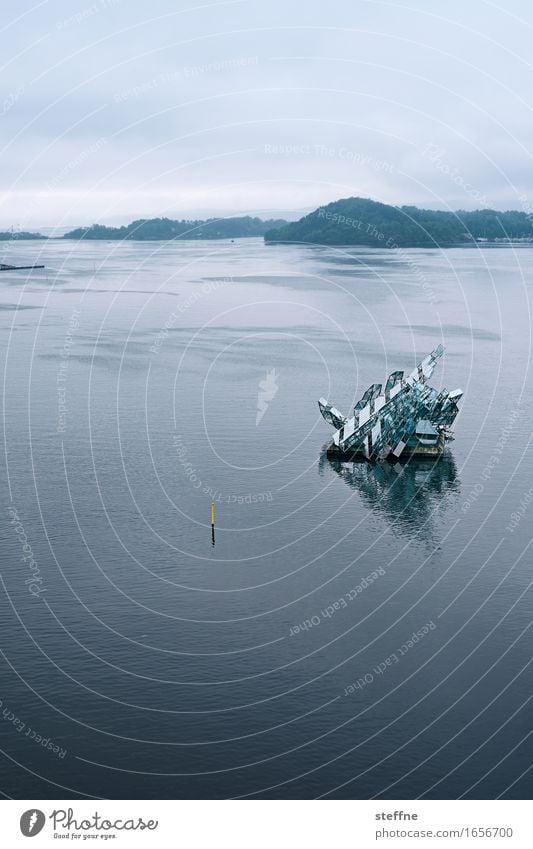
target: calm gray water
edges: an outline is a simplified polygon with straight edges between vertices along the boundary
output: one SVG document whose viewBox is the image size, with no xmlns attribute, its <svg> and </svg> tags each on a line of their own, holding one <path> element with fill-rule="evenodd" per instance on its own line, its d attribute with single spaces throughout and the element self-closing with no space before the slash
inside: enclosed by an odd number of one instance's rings
<svg viewBox="0 0 533 849">
<path fill-rule="evenodd" d="M 1 791 L 16 798 L 112 797 L 441 798 L 531 797 L 531 538 L 532 502 L 530 316 L 533 250 L 524 247 L 402 252 L 271 246 L 254 239 L 232 242 L 33 244 L 4 246 L 3 261 L 41 260 L 47 270 L 0 274 L 4 423 L 0 646 Z M 466 390 L 453 442 L 440 462 L 403 466 L 333 465 L 320 454 L 332 431 L 319 416 L 316 400 L 323 395 L 346 413 L 371 382 L 384 380 L 392 369 L 409 369 L 441 341 L 447 349 L 434 374 L 435 385 Z M 211 539 L 210 500 L 216 504 L 215 546 Z"/>
</svg>

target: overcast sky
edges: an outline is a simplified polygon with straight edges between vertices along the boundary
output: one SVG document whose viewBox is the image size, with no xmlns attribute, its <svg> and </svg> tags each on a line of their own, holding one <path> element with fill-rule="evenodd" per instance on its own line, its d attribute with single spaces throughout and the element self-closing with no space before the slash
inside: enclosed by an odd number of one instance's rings
<svg viewBox="0 0 533 849">
<path fill-rule="evenodd" d="M 395 204 L 409 203 L 432 208 L 470 209 L 485 206 L 533 210 L 533 9 L 530 0 L 460 0 L 410 0 L 406 3 L 371 0 L 239 0 L 205 3 L 200 0 L 50 0 L 34 4 L 23 2 L 3 4 L 0 114 L 2 129 L 0 227 L 27 227 L 124 222 L 136 217 L 250 213 L 295 215 L 343 196 L 360 195 Z"/>
</svg>

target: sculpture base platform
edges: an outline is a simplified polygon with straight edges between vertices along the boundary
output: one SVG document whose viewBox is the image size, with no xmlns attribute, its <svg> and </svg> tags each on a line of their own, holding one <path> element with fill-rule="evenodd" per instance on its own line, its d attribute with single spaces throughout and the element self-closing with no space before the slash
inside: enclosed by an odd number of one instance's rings
<svg viewBox="0 0 533 849">
<path fill-rule="evenodd" d="M 446 441 L 444 434 L 441 432 L 437 443 L 433 445 L 407 444 L 402 453 L 399 459 L 392 453 L 385 459 L 395 462 L 402 461 L 413 458 L 428 459 L 439 457 L 443 453 Z M 326 455 L 328 459 L 334 459 L 342 462 L 357 461 L 363 461 L 368 459 L 364 453 L 359 449 L 347 452 L 341 450 L 332 442 L 326 447 Z"/>
</svg>

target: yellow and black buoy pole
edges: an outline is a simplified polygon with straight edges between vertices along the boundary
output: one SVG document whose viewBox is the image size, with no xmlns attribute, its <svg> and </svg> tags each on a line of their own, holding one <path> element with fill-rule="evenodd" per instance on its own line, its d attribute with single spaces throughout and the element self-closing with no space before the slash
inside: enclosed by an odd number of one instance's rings
<svg viewBox="0 0 533 849">
<path fill-rule="evenodd" d="M 211 520 L 212 540 L 212 544 L 214 547 L 215 543 L 215 506 L 213 501 L 211 504 Z"/>
</svg>

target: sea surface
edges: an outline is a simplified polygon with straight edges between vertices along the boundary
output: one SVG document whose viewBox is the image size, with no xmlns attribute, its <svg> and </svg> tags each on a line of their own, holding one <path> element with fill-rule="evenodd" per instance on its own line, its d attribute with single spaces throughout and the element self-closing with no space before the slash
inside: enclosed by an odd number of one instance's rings
<svg viewBox="0 0 533 849">
<path fill-rule="evenodd" d="M 533 249 L 521 246 L 409 251 L 301 246 L 265 246 L 260 239 L 166 243 L 63 242 L 2 244 L 2 262 L 44 262 L 45 270 L 0 273 L 3 424 L 0 589 L 0 792 L 13 798 L 530 798 L 532 790 L 532 535 L 533 507 L 531 325 Z M 399 465 L 334 464 L 322 454 L 332 431 L 319 415 L 317 400 L 322 395 L 346 414 L 370 384 L 398 369 L 409 370 L 440 342 L 447 348 L 434 373 L 433 385 L 465 390 L 453 441 L 440 461 Z"/>
</svg>

